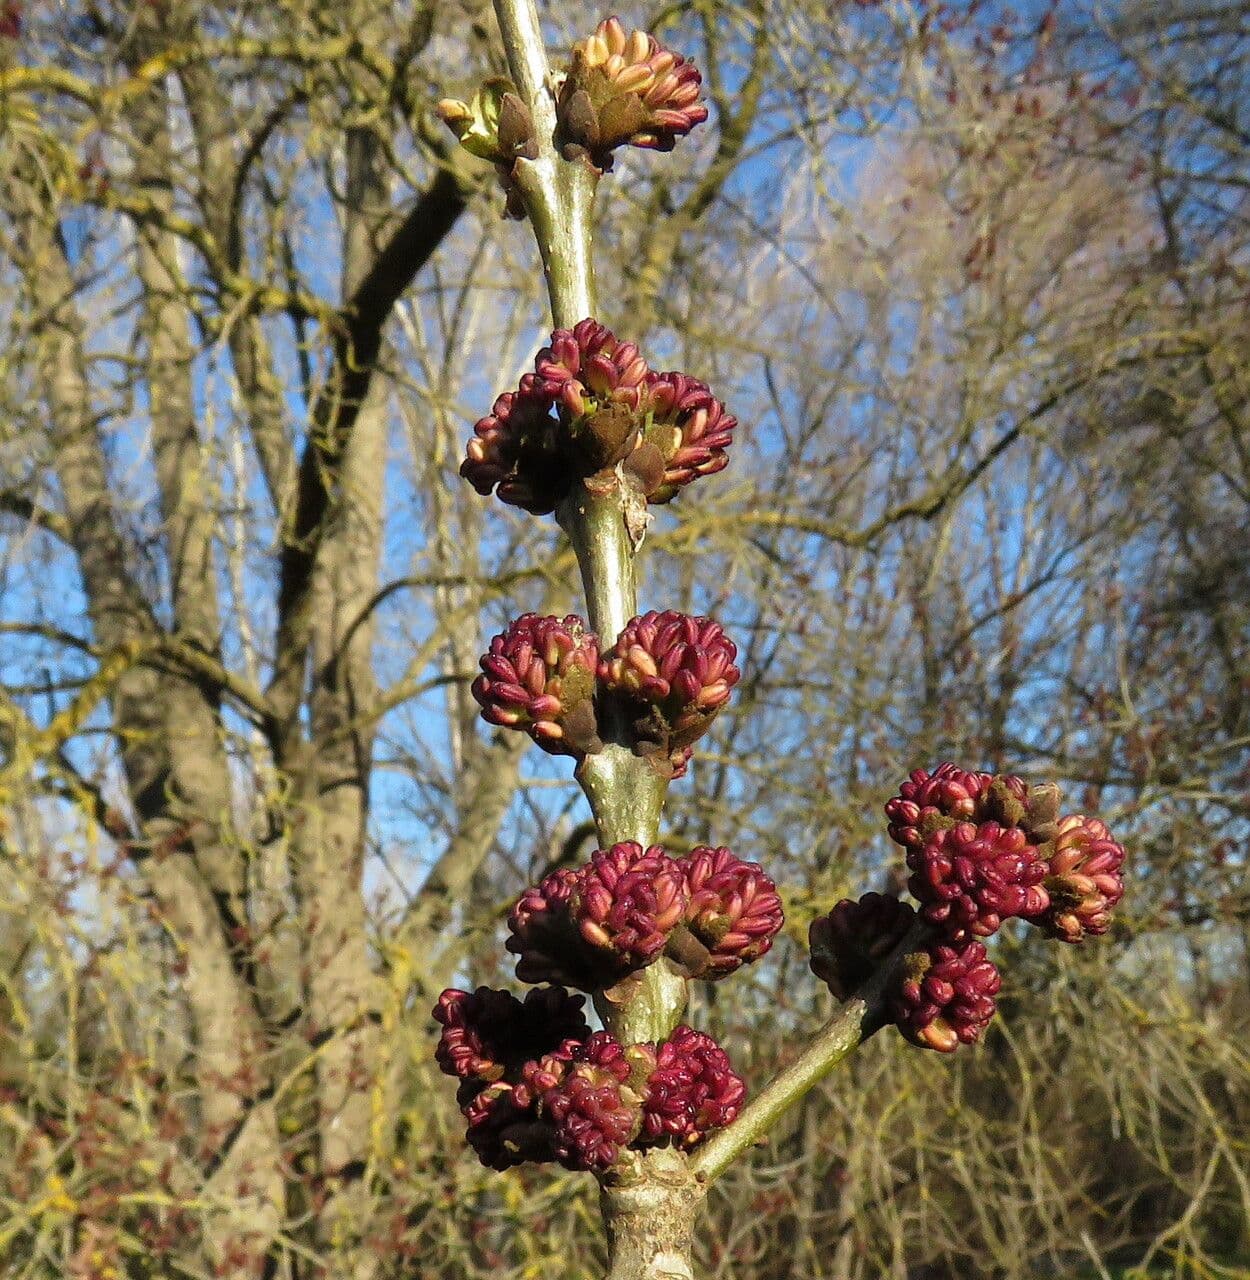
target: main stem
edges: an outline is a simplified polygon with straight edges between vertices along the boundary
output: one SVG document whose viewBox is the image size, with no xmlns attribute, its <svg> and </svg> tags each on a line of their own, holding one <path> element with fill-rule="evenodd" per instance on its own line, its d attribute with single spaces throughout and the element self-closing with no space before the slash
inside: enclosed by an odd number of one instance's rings
<svg viewBox="0 0 1250 1280">
<path fill-rule="evenodd" d="M 513 83 L 534 120 L 538 155 L 517 161 L 513 172 L 540 249 L 555 327 L 568 328 L 596 313 L 591 237 L 596 174 L 585 161 L 562 159 L 555 146 L 556 116 L 548 63 L 534 0 L 494 0 Z M 602 1189 L 602 1207 L 610 1252 L 608 1280 L 692 1280 L 691 1250 L 694 1213 L 701 1194 L 683 1155 L 670 1150 L 634 1154 Z M 626 523 L 626 491 L 600 496 L 579 485 L 556 513 L 575 549 L 584 586 L 589 624 L 608 647 L 637 612 L 636 547 Z M 577 774 L 591 808 L 601 846 L 632 840 L 646 846 L 655 842 L 667 784 L 648 764 L 631 753 L 623 724 L 601 726 L 605 749 L 584 761 Z M 667 1038 L 685 1010 L 686 984 L 663 958 L 594 1002 L 606 1028 L 626 1044 Z"/>
<path fill-rule="evenodd" d="M 536 132 L 537 157 L 518 160 L 514 173 L 541 252 L 554 326 L 568 328 L 597 312 L 591 246 L 596 173 L 584 160 L 563 160 L 555 146 L 556 115 L 548 62 L 533 0 L 496 0 L 495 6 L 513 81 L 530 111 Z M 634 544 L 625 521 L 627 491 L 598 495 L 579 484 L 556 514 L 576 550 L 591 627 L 609 647 L 637 611 Z M 622 725 L 604 725 L 605 749 L 583 763 L 577 775 L 590 804 L 601 846 L 634 840 L 645 846 L 655 842 L 667 784 L 648 764 L 631 753 Z M 685 1004 L 685 984 L 663 960 L 649 967 L 616 999 L 597 998 L 596 1005 L 608 1029 L 625 1042 L 665 1039 L 679 1018 Z"/>
</svg>

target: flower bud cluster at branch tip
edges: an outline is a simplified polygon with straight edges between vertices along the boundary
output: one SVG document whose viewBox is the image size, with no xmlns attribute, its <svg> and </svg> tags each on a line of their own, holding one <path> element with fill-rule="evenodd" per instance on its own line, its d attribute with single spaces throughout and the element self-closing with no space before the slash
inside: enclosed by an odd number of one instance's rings
<svg viewBox="0 0 1250 1280">
<path fill-rule="evenodd" d="M 932 772 L 916 770 L 885 807 L 890 837 L 905 848 L 910 888 L 931 931 L 925 948 L 908 956 L 892 1003 L 894 1020 L 913 1043 L 946 1052 L 977 1039 L 993 1015 L 1000 978 L 981 940 L 993 936 L 1007 919 L 1023 919 L 1056 938 L 1073 943 L 1108 930 L 1110 912 L 1123 895 L 1122 869 L 1125 853 L 1102 822 L 1080 816 L 1060 816 L 1060 791 L 1054 783 L 1031 786 L 1016 776 L 966 771 L 946 762 Z M 886 895 L 867 894 L 857 902 L 843 900 L 810 926 L 811 966 L 838 999 L 848 1000 L 912 930 L 914 908 Z"/>
<path fill-rule="evenodd" d="M 695 65 L 682 56 L 664 48 L 653 36 L 641 30 L 628 34 L 619 19 L 613 16 L 600 24 L 593 35 L 573 45 L 571 66 L 563 82 L 557 104 L 558 134 L 566 159 L 583 156 L 601 172 L 612 168 L 612 151 L 623 144 L 668 152 L 677 139 L 708 118 L 708 110 L 699 100 L 701 77 Z"/>
<path fill-rule="evenodd" d="M 580 618 L 523 615 L 492 640 L 471 690 L 487 723 L 525 731 L 546 751 L 580 759 L 603 749 L 599 731 L 609 698 L 621 704 L 631 737 L 629 745 L 666 777 L 682 777 L 692 754 L 692 745 L 708 728 L 739 678 L 735 646 L 715 621 L 670 611 L 635 617 L 622 632 L 614 648 L 600 659 L 600 642 Z"/>
<path fill-rule="evenodd" d="M 466 1139 L 485 1166 L 501 1170 L 526 1162 L 557 1162 L 570 1169 L 604 1172 L 617 1163 L 626 1148 L 672 1144 L 687 1150 L 738 1115 L 746 1088 L 712 1038 L 681 1026 L 664 1043 L 624 1046 L 608 1032 L 590 1033 L 580 1018 L 580 998 L 555 989 L 531 993 L 524 1004 L 505 992 L 481 988 L 475 993 L 445 990 L 433 1012 L 443 1029 L 436 1055 L 444 1070 L 461 1078 L 458 1100 L 467 1123 Z M 505 1048 L 502 1041 L 511 1025 L 518 1037 Z M 566 1038 L 563 1033 L 576 1024 L 579 1038 Z M 469 1039 L 477 1047 L 466 1053 Z"/>
<path fill-rule="evenodd" d="M 705 733 L 741 675 L 735 663 L 737 649 L 718 624 L 705 617 L 691 617 L 674 611 L 652 612 L 630 620 L 613 649 L 600 658 L 599 671 L 600 686 L 623 702 L 635 736 L 635 749 L 678 777 L 684 766 L 683 751 Z"/>
<path fill-rule="evenodd" d="M 689 59 L 665 48 L 646 31 L 628 32 L 616 16 L 601 22 L 592 35 L 572 45 L 570 66 L 555 77 L 558 85 L 556 142 L 565 159 L 584 161 L 599 173 L 611 170 L 615 148 L 625 145 L 660 151 L 671 151 L 676 141 L 708 118 L 708 110 L 700 100 L 701 74 Z M 517 218 L 525 216 L 514 168 L 518 160 L 535 160 L 541 152 L 530 111 L 509 79 L 487 79 L 467 102 L 448 98 L 437 103 L 437 113 L 466 151 L 495 165 L 508 199 L 506 213 Z"/>
<path fill-rule="evenodd" d="M 546 752 L 580 757 L 602 749 L 597 733 L 594 698 L 599 649 L 598 638 L 587 630 L 582 619 L 572 614 L 562 619 L 525 613 L 492 640 L 488 652 L 479 660 L 482 672 L 472 686 L 472 694 L 481 707 L 483 718 L 494 725 L 522 729 Z"/>
<path fill-rule="evenodd" d="M 503 501 L 539 515 L 552 512 L 580 480 L 596 491 L 607 492 L 624 480 L 651 503 L 665 503 L 692 480 L 722 471 L 737 423 L 704 383 L 679 372 L 652 372 L 634 344 L 622 341 L 594 319 L 584 319 L 571 329 L 558 329 L 536 357 L 534 372 L 523 375 L 517 390 L 499 395 L 490 413 L 476 423 L 460 472 L 483 497 L 493 492 Z"/>
</svg>

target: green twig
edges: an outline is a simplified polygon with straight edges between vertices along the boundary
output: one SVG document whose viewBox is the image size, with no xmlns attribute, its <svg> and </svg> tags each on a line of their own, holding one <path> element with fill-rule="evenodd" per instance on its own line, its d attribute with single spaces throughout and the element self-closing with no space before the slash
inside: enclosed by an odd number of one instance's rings
<svg viewBox="0 0 1250 1280">
<path fill-rule="evenodd" d="M 749 1102 L 730 1125 L 716 1133 L 691 1157 L 690 1168 L 702 1184 L 715 1180 L 745 1149 L 764 1138 L 779 1117 L 883 1025 L 889 992 L 896 983 L 905 957 L 921 946 L 932 928 L 925 921 L 918 921 L 876 972 L 817 1034 L 797 1059 L 780 1072 Z"/>
<path fill-rule="evenodd" d="M 564 160 L 555 147 L 556 114 L 549 67 L 533 0 L 496 0 L 495 6 L 514 87 L 529 110 L 535 128 L 536 156 L 517 160 L 512 174 L 532 225 L 543 262 L 553 321 L 557 327 L 570 327 L 596 312 L 591 242 L 593 204 L 598 174 L 585 160 Z M 561 506 L 558 516 L 578 555 L 590 624 L 607 647 L 637 612 L 635 546 L 626 523 L 626 494 L 597 495 L 580 485 Z M 629 750 L 624 733 L 609 726 L 605 750 L 585 761 L 577 773 L 589 801 L 601 845 L 633 840 L 647 846 L 656 840 L 667 782 Z M 619 991 L 596 1002 L 608 1028 L 625 1041 L 665 1039 L 685 1006 L 685 984 L 662 960 Z"/>
</svg>

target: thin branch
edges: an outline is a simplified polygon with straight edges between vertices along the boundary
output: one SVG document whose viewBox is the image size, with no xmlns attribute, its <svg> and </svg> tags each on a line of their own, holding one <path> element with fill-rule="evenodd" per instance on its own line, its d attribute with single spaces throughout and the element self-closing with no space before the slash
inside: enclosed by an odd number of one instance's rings
<svg viewBox="0 0 1250 1280">
<path fill-rule="evenodd" d="M 71 529 L 68 521 L 61 514 L 38 505 L 27 496 L 10 492 L 0 493 L 0 511 L 23 520 L 55 536 L 69 546 L 71 542 Z"/>
<path fill-rule="evenodd" d="M 781 1116 L 883 1025 L 889 994 L 896 983 L 906 956 L 920 946 L 931 930 L 927 922 L 918 921 L 890 955 L 864 985 L 816 1035 L 802 1054 L 789 1066 L 782 1070 L 748 1103 L 730 1125 L 712 1135 L 691 1157 L 690 1167 L 698 1181 L 708 1185 L 748 1148 L 763 1139 Z"/>
</svg>

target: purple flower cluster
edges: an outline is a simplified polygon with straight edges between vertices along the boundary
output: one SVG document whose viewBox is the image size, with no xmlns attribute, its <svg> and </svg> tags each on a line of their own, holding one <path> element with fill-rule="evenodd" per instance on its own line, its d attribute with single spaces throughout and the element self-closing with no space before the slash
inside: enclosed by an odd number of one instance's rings
<svg viewBox="0 0 1250 1280">
<path fill-rule="evenodd" d="M 625 627 L 612 650 L 600 657 L 600 641 L 577 615 L 561 618 L 524 614 L 492 640 L 471 690 L 488 723 L 523 730 L 548 753 L 580 757 L 600 751 L 597 702 L 611 697 L 623 704 L 634 735 L 633 748 L 669 777 L 681 777 L 691 756 L 692 744 L 707 730 L 739 678 L 735 645 L 712 620 L 671 611 L 637 616 Z"/>
<path fill-rule="evenodd" d="M 1124 890 L 1122 870 L 1126 851 L 1112 837 L 1104 822 L 1081 815 L 1069 815 L 1059 820 L 1044 885 L 1049 902 L 1045 909 L 1030 916 L 1030 921 L 1065 943 L 1078 943 L 1086 936 L 1106 934 L 1110 925 L 1110 913 L 1122 898 Z"/>
<path fill-rule="evenodd" d="M 993 1016 L 1001 979 L 983 944 L 1009 919 L 1020 918 L 1069 943 L 1108 931 L 1110 911 L 1122 897 L 1124 851 L 1100 821 L 1079 816 L 1059 817 L 1060 790 L 1050 783 L 1032 787 L 1016 776 L 966 771 L 946 762 L 932 772 L 916 770 L 885 807 L 891 837 L 906 849 L 910 891 L 920 903 L 919 917 L 930 925 L 925 947 L 906 958 L 902 982 L 893 999 L 893 1019 L 913 1043 L 946 1052 L 977 1040 Z M 844 900 L 810 926 L 811 966 L 839 999 L 847 999 L 912 930 L 917 913 L 909 906 L 885 895 L 867 894 L 857 902 Z"/>
<path fill-rule="evenodd" d="M 573 614 L 561 619 L 527 613 L 516 619 L 505 631 L 492 639 L 487 653 L 480 660 L 482 674 L 475 680 L 471 691 L 488 723 L 523 730 L 547 752 L 578 757 L 600 749 L 593 702 L 599 651 L 598 637 L 588 631 L 582 619 Z"/>
<path fill-rule="evenodd" d="M 460 471 L 480 495 L 496 494 L 502 501 L 539 515 L 553 511 L 578 480 L 610 485 L 618 463 L 632 485 L 650 502 L 669 502 L 683 486 L 724 469 L 737 422 L 705 384 L 682 373 L 650 371 L 636 344 L 622 341 L 597 320 L 586 318 L 570 329 L 557 329 L 535 359 L 534 372 L 524 374 L 516 391 L 499 395 L 490 413 L 476 423 Z"/>
<path fill-rule="evenodd" d="M 925 950 L 909 956 L 895 1009 L 897 1022 L 904 1035 L 918 1045 L 949 1053 L 961 1043 L 975 1043 L 996 1012 L 995 998 L 1001 983 L 999 972 L 988 959 L 984 944 L 974 940 L 934 944 Z"/>
<path fill-rule="evenodd" d="M 614 647 L 600 658 L 598 670 L 601 689 L 623 702 L 633 727 L 636 748 L 674 776 L 681 776 L 688 758 L 688 748 L 704 734 L 741 676 L 735 661 L 738 651 L 719 624 L 705 617 L 693 617 L 669 610 L 635 617 L 620 634 Z"/>
<path fill-rule="evenodd" d="M 649 501 L 660 504 L 670 501 L 680 489 L 698 477 L 716 474 L 728 465 L 728 452 L 738 422 L 713 395 L 705 383 L 678 372 L 650 373 L 647 383 L 647 404 L 650 422 L 643 431 L 639 449 L 654 449 L 664 465 L 659 482 L 645 488 Z"/>
<path fill-rule="evenodd" d="M 552 981 L 587 990 L 605 989 L 654 962 L 666 950 L 691 977 L 719 979 L 766 953 L 783 922 L 781 903 L 772 882 L 757 864 L 741 861 L 727 849 L 696 848 L 686 859 L 671 859 L 661 847 L 625 842 L 595 853 L 583 868 L 559 870 L 522 894 L 510 916 L 507 949 L 518 956 L 517 977 L 526 982 Z"/>
<path fill-rule="evenodd" d="M 520 1102 L 529 1104 L 550 1128 L 552 1159 L 573 1170 L 604 1170 L 616 1163 L 621 1152 L 638 1133 L 641 1126 L 642 1080 L 648 1064 L 648 1055 L 635 1047 L 625 1048 L 609 1032 L 597 1032 L 578 1048 L 570 1060 L 554 1055 L 527 1065 L 516 1093 Z"/>
<path fill-rule="evenodd" d="M 649 371 L 635 344 L 622 342 L 605 326 L 592 319 L 584 319 L 571 330 L 555 330 L 550 345 L 539 352 L 535 360 L 535 387 L 572 422 L 588 417 L 613 405 L 619 405 L 634 413 L 639 409 Z"/>
<path fill-rule="evenodd" d="M 532 993 L 523 1004 L 505 992 L 481 988 L 476 992 L 444 991 L 433 1014 L 443 1028 L 436 1054 L 441 1069 L 461 1081 L 457 1099 L 467 1123 L 467 1141 L 485 1166 L 502 1170 L 524 1162 L 557 1162 L 570 1169 L 603 1172 L 617 1163 L 626 1147 L 670 1144 L 689 1149 L 714 1129 L 729 1123 L 741 1108 L 746 1088 L 712 1038 L 681 1026 L 664 1043 L 624 1046 L 608 1032 L 590 1033 L 582 1021 L 577 1039 L 564 1037 L 581 1000 L 557 989 Z M 508 1024 L 524 1028 L 515 1041 L 502 1045 Z M 495 1057 L 465 1050 L 466 1045 L 490 1045 Z"/>
<path fill-rule="evenodd" d="M 586 990 L 607 988 L 658 958 L 685 907 L 685 892 L 680 870 L 658 845 L 645 850 L 635 842 L 624 842 L 594 854 L 589 863 L 578 870 L 559 870 L 523 893 L 510 915 L 507 949 L 518 956 L 517 976 L 527 982 L 555 981 Z"/>
<path fill-rule="evenodd" d="M 602 22 L 593 34 L 573 46 L 571 67 L 563 83 L 557 105 L 561 136 L 566 157 L 586 156 L 599 170 L 611 169 L 613 149 L 623 144 L 668 152 L 677 139 L 708 118 L 708 109 L 699 102 L 701 75 L 695 66 L 684 57 L 663 47 L 653 36 L 641 30 L 628 33 L 618 18 L 612 17 Z"/>
<path fill-rule="evenodd" d="M 917 769 L 900 787 L 899 795 L 888 801 L 885 807 L 891 839 L 909 849 L 921 847 L 930 831 L 955 821 L 975 820 L 981 802 L 988 793 L 994 779 L 991 773 L 965 771 L 946 761 L 931 773 Z"/>
<path fill-rule="evenodd" d="M 476 423 L 459 473 L 484 497 L 494 492 L 501 501 L 535 514 L 551 513 L 574 481 L 572 461 L 562 439 L 558 422 L 551 417 L 552 400 L 537 388 L 534 374 L 525 374 L 516 392 L 504 392 L 495 400 L 490 413 Z"/>
<path fill-rule="evenodd" d="M 561 1052 L 590 1035 L 582 1010 L 585 996 L 571 994 L 559 987 L 535 988 L 527 993 L 523 1002 L 508 992 L 481 987 L 472 993 L 451 989 L 443 992 L 432 1016 L 443 1028 L 436 1054 L 439 1067 L 447 1074 L 464 1079 L 474 1078 L 490 1084 L 515 1074 L 526 1061 L 553 1052 Z"/>
<path fill-rule="evenodd" d="M 784 921 L 782 904 L 773 881 L 757 863 L 740 860 L 727 847 L 698 846 L 677 863 L 683 874 L 686 897 L 683 924 L 697 946 L 697 963 L 686 962 L 686 970 L 694 977 L 720 980 L 768 952 Z"/>
<path fill-rule="evenodd" d="M 640 1146 L 671 1145 L 687 1149 L 697 1144 L 709 1131 L 729 1124 L 740 1110 L 745 1097 L 745 1083 L 733 1070 L 726 1054 L 711 1037 L 681 1025 L 656 1050 L 654 1069 L 649 1077 L 643 1105 Z"/>
<path fill-rule="evenodd" d="M 993 821 L 980 824 L 961 822 L 948 829 L 937 829 L 919 848 L 908 850 L 907 862 L 912 871 L 907 887 L 922 904 L 922 915 L 941 927 L 943 934 L 952 940 L 992 936 L 1006 918 L 1037 915 L 1048 907 L 1048 897 L 1041 883 L 1046 874 L 1046 863 L 1020 827 L 1004 827 Z"/>
</svg>

